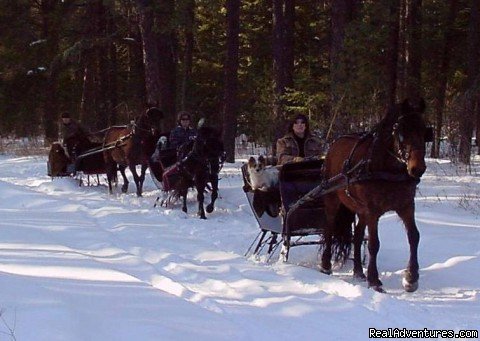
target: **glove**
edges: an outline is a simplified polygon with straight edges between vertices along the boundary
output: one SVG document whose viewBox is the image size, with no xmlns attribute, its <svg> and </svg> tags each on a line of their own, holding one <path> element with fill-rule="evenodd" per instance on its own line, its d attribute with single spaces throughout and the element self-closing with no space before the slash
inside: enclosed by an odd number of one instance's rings
<svg viewBox="0 0 480 341">
<path fill-rule="evenodd" d="M 294 157 L 293 162 L 300 162 L 304 160 L 304 158 L 302 157 Z"/>
</svg>

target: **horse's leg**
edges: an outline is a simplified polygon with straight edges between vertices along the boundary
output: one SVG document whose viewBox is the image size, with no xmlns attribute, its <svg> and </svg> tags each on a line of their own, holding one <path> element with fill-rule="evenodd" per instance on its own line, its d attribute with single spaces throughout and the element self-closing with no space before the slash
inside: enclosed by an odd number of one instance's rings
<svg viewBox="0 0 480 341">
<path fill-rule="evenodd" d="M 405 291 L 410 292 L 415 292 L 418 288 L 419 271 L 418 256 L 418 248 L 420 237 L 418 229 L 415 222 L 414 213 L 414 204 L 404 210 L 400 211 L 397 211 L 397 213 L 405 224 L 409 244 L 410 252 L 410 256 L 409 260 L 402 283 Z"/>
<path fill-rule="evenodd" d="M 368 241 L 369 259 L 367 271 L 367 276 L 368 286 L 379 292 L 384 292 L 382 287 L 383 283 L 380 281 L 378 273 L 377 264 L 377 256 L 380 246 L 380 242 L 378 236 L 378 217 L 370 215 L 366 217 L 366 221 L 368 228 Z"/>
<path fill-rule="evenodd" d="M 122 176 L 123 180 L 123 184 L 121 188 L 122 193 L 127 193 L 128 189 L 129 182 L 125 172 L 127 166 L 121 165 L 120 164 L 118 168 Z"/>
<path fill-rule="evenodd" d="M 188 186 L 186 189 L 181 191 L 180 195 L 182 198 L 182 211 L 186 213 L 187 213 L 187 202 Z"/>
<path fill-rule="evenodd" d="M 143 186 L 145 178 L 146 171 L 148 167 L 148 163 L 146 163 L 141 165 L 141 173 L 139 177 L 139 182 L 137 186 L 137 188 L 139 188 L 140 195 L 138 196 L 142 196 L 143 190 Z M 137 191 L 137 196 L 138 194 L 138 189 Z"/>
<path fill-rule="evenodd" d="M 320 272 L 327 274 L 332 274 L 331 266 L 332 267 L 331 261 L 332 255 L 332 243 L 333 233 L 335 226 L 336 215 L 337 215 L 340 203 L 336 195 L 326 195 L 324 198 L 325 207 L 326 225 L 326 229 L 324 235 L 325 242 L 321 261 L 321 265 Z"/>
<path fill-rule="evenodd" d="M 354 256 L 353 260 L 354 264 L 353 273 L 354 278 L 363 281 L 367 280 L 365 275 L 364 275 L 361 257 L 362 251 L 361 253 L 361 248 L 363 243 L 365 232 L 365 220 L 363 217 L 359 217 L 359 222 L 355 225 L 354 234 Z"/>
<path fill-rule="evenodd" d="M 113 194 L 112 186 L 112 182 L 115 180 L 115 176 L 117 171 L 117 165 L 115 162 L 111 162 L 106 164 L 107 182 L 108 182 L 109 194 Z"/>
<path fill-rule="evenodd" d="M 136 185 L 136 193 L 138 197 L 141 197 L 142 195 L 142 189 L 140 183 L 140 177 L 137 172 L 136 166 L 134 163 L 130 163 L 129 166 L 129 168 L 133 176 L 135 185 Z"/>
<path fill-rule="evenodd" d="M 202 219 L 206 219 L 206 217 L 204 207 L 204 198 L 205 200 L 204 193 L 206 185 L 206 182 L 203 181 L 199 182 L 196 181 L 196 185 L 198 206 L 198 213 L 197 211 L 198 216 Z"/>
<path fill-rule="evenodd" d="M 214 205 L 216 200 L 218 197 L 218 174 L 215 174 L 211 176 L 212 191 L 211 196 L 211 201 L 209 205 L 207 205 L 206 209 L 207 213 L 212 213 L 214 209 Z"/>
</svg>

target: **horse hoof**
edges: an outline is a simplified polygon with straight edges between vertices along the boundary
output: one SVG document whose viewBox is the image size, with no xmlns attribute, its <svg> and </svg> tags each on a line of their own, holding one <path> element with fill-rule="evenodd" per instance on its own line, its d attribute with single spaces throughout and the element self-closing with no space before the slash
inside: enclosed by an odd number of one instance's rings
<svg viewBox="0 0 480 341">
<path fill-rule="evenodd" d="M 182 208 L 182 211 L 185 213 L 187 213 L 187 208 Z"/>
<path fill-rule="evenodd" d="M 214 209 L 215 208 L 211 205 L 208 205 L 206 208 L 206 212 L 208 213 L 212 213 Z"/>
<path fill-rule="evenodd" d="M 368 287 L 370 288 L 377 292 L 382 293 L 386 293 L 386 292 L 381 285 L 373 285 Z"/>
<path fill-rule="evenodd" d="M 320 272 L 327 275 L 331 275 L 332 274 L 332 270 L 330 269 L 320 268 Z"/>
<path fill-rule="evenodd" d="M 128 189 L 128 187 L 121 186 L 123 187 L 121 189 L 122 193 L 127 193 Z"/>
<path fill-rule="evenodd" d="M 412 282 L 413 283 L 408 282 L 404 277 L 402 280 L 402 284 L 406 292 L 415 292 L 418 288 L 418 281 Z"/>
<path fill-rule="evenodd" d="M 207 219 L 205 215 L 199 215 L 200 219 L 205 219 L 206 220 Z"/>
<path fill-rule="evenodd" d="M 364 273 L 354 273 L 353 276 L 354 280 L 361 282 L 367 281 L 366 280 L 366 275 L 365 277 Z"/>
</svg>

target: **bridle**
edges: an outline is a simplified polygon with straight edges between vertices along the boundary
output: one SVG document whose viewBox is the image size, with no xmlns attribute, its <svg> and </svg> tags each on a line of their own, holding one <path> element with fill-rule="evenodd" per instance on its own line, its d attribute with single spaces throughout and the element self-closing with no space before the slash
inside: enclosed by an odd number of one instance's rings
<svg viewBox="0 0 480 341">
<path fill-rule="evenodd" d="M 401 128 L 407 116 L 408 115 L 401 115 L 393 126 L 392 134 L 394 149 L 393 151 L 389 150 L 388 153 L 400 162 L 400 163 L 407 164 L 412 154 L 417 151 L 425 152 L 425 143 L 422 139 L 422 143 L 412 144 L 406 144 L 404 134 Z"/>
</svg>

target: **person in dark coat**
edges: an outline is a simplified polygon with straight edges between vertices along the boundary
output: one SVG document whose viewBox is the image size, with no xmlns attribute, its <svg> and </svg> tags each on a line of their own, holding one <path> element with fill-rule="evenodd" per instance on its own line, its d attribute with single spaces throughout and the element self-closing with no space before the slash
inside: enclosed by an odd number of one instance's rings
<svg viewBox="0 0 480 341">
<path fill-rule="evenodd" d="M 197 133 L 196 129 L 191 126 L 191 114 L 185 111 L 181 111 L 178 115 L 177 127 L 171 131 L 169 139 L 169 143 L 171 148 L 177 148 L 185 143 L 195 139 Z"/>
<path fill-rule="evenodd" d="M 62 137 L 64 141 L 76 135 L 83 135 L 85 136 L 89 134 L 88 129 L 79 122 L 71 117 L 70 113 L 68 112 L 64 112 L 61 114 L 62 126 Z"/>
<path fill-rule="evenodd" d="M 310 132 L 308 118 L 302 114 L 298 114 L 290 124 L 287 134 L 283 137 L 277 140 L 276 149 L 277 149 L 278 165 L 282 165 L 288 162 L 297 162 L 301 161 L 305 158 L 321 156 L 324 150 L 324 146 L 320 138 L 315 136 Z"/>
<path fill-rule="evenodd" d="M 75 159 L 77 155 L 74 149 L 78 148 L 78 144 L 85 145 L 89 145 L 90 141 L 88 136 L 90 135 L 89 131 L 86 127 L 76 120 L 72 118 L 69 112 L 63 112 L 61 115 L 61 119 L 62 123 L 61 128 L 63 142 L 62 143 L 65 147 L 70 158 Z"/>
</svg>

